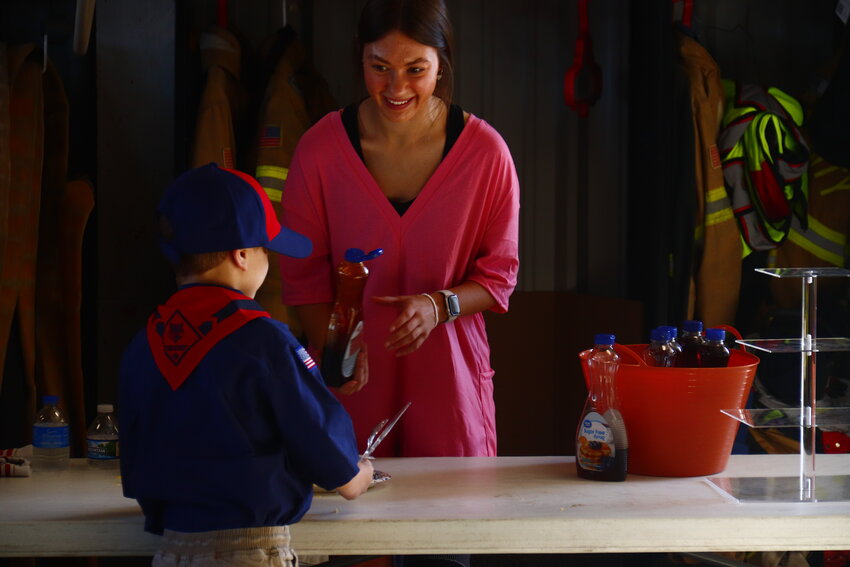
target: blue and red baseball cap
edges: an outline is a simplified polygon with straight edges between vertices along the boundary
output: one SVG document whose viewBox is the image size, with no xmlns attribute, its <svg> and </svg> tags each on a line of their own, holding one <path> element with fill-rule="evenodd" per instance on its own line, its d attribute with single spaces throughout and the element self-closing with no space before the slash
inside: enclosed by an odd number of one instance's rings
<svg viewBox="0 0 850 567">
<path fill-rule="evenodd" d="M 167 257 L 175 263 L 185 254 L 195 254 L 258 247 L 262 247 L 295 258 L 306 258 L 312 251 L 312 244 L 308 237 L 280 225 L 270 200 L 257 180 L 243 172 L 219 167 L 214 162 L 182 173 L 168 186 L 156 210 L 167 219 L 172 231 L 171 238 L 160 238 L 160 246 Z"/>
</svg>

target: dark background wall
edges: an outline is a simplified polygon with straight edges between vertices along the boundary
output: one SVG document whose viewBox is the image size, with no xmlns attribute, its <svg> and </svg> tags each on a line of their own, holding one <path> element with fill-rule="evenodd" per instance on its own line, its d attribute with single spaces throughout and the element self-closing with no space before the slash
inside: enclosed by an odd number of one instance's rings
<svg viewBox="0 0 850 567">
<path fill-rule="evenodd" d="M 563 76 L 572 61 L 578 28 L 575 0 L 448 0 L 456 31 L 456 101 L 500 130 L 513 153 L 522 186 L 520 279 L 511 314 L 488 318 L 493 342 L 502 447 L 506 453 L 569 451 L 555 439 L 562 428 L 570 429 L 584 393 L 576 355 L 600 328 L 616 331 L 623 342 L 645 342 L 646 311 L 661 317 L 651 293 L 661 275 L 647 268 L 641 256 L 654 241 L 634 229 L 650 230 L 666 213 L 663 202 L 647 207 L 644 195 L 657 183 L 672 183 L 666 172 L 681 159 L 664 112 L 670 99 L 671 25 L 679 7 L 668 0 L 594 0 L 589 3 L 593 46 L 604 77 L 602 96 L 587 118 L 580 118 L 563 104 Z M 49 32 L 50 54 L 63 76 L 72 106 L 71 172 L 94 179 L 95 211 L 88 228 L 84 259 L 84 348 L 89 413 L 97 402 L 114 401 L 120 352 L 155 304 L 171 292 L 173 281 L 155 246 L 153 209 L 167 182 L 185 167 L 201 78 L 197 55 L 197 35 L 218 18 L 214 0 L 128 2 L 98 0 L 92 49 L 83 57 L 71 54 L 69 32 L 74 0 L 10 0 L 0 3 L 0 41 L 39 41 Z M 810 85 L 815 68 L 830 57 L 845 29 L 834 13 L 836 0 L 696 0 L 693 30 L 717 60 L 725 77 L 778 86 L 795 95 Z M 287 21 L 299 33 L 340 106 L 360 96 L 352 68 L 351 39 L 362 0 L 229 1 L 229 24 L 256 46 Z M 510 354 L 518 347 L 535 353 L 535 368 L 514 367 Z M 522 434 L 537 420 L 548 427 L 544 443 Z M 0 407 L 14 406 L 8 378 L 0 395 Z M 528 420 L 539 403 L 549 410 Z M 18 371 L 10 360 L 5 374 Z"/>
</svg>

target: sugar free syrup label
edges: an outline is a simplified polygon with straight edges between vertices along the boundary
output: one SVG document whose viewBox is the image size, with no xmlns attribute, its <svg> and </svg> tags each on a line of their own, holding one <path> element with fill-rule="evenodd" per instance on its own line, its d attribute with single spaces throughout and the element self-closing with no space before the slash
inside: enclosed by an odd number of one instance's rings
<svg viewBox="0 0 850 567">
<path fill-rule="evenodd" d="M 615 448 L 613 431 L 601 415 L 595 412 L 589 412 L 584 418 L 581 423 L 578 437 L 577 458 L 578 463 L 583 469 L 593 471 L 605 471 L 613 465 L 615 454 Z"/>
</svg>

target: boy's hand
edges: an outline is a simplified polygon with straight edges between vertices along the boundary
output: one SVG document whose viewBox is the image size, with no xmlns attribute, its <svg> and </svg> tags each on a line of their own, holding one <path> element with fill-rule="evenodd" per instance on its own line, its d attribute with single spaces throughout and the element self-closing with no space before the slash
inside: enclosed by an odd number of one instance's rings
<svg viewBox="0 0 850 567">
<path fill-rule="evenodd" d="M 359 471 L 355 477 L 347 483 L 336 490 L 340 495 L 349 500 L 355 499 L 369 488 L 373 479 L 374 471 L 371 461 L 363 459 L 358 462 Z"/>
<path fill-rule="evenodd" d="M 362 389 L 368 382 L 368 358 L 366 346 L 364 342 L 358 356 L 352 380 L 347 382 L 336 389 L 337 392 L 344 395 L 350 395 L 355 393 Z"/>
</svg>

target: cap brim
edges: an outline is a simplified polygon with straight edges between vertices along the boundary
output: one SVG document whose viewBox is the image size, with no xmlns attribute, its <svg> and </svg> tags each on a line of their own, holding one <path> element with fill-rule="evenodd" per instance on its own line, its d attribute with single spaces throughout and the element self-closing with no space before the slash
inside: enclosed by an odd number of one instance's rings
<svg viewBox="0 0 850 567">
<path fill-rule="evenodd" d="M 285 227 L 281 226 L 280 231 L 275 238 L 265 245 L 266 248 L 284 255 L 295 258 L 304 258 L 309 256 L 312 252 L 312 242 L 308 237 Z"/>
</svg>

